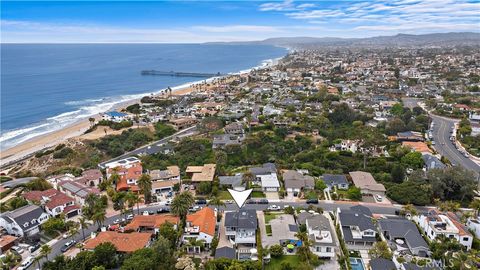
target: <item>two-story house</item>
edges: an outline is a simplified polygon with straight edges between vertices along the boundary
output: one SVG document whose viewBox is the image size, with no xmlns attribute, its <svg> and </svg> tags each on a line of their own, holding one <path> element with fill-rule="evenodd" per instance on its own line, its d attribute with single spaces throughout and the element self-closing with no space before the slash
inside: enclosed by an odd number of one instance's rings
<svg viewBox="0 0 480 270">
<path fill-rule="evenodd" d="M 83 205 L 85 202 L 85 200 L 89 194 L 100 194 L 100 192 L 97 188 L 88 186 L 79 182 L 75 181 L 63 181 L 59 183 L 58 184 L 58 189 L 63 192 L 67 195 L 75 199 L 76 203 L 80 204 L 78 205 Z"/>
<path fill-rule="evenodd" d="M 256 231 L 258 226 L 258 222 L 257 218 L 256 211 L 251 209 L 240 209 L 239 211 L 229 212 L 225 212 L 225 219 L 224 224 L 225 228 L 225 232 L 227 239 L 233 243 L 236 248 L 237 259 L 242 260 L 250 259 L 251 255 L 251 249 L 256 247 Z"/>
<path fill-rule="evenodd" d="M 393 251 L 397 251 L 401 254 L 405 254 L 423 257 L 429 256 L 430 252 L 429 247 L 418 230 L 415 224 L 411 221 L 406 219 L 401 219 L 380 219 L 378 222 L 378 226 L 383 238 L 388 242 L 390 247 Z"/>
<path fill-rule="evenodd" d="M 48 214 L 44 212 L 42 208 L 36 205 L 27 205 L 11 211 L 3 213 L 0 217 L 0 226 L 4 228 L 9 234 L 14 235 L 19 237 L 30 236 L 34 235 L 39 232 L 39 226 L 48 220 L 49 216 Z"/>
<path fill-rule="evenodd" d="M 205 247 L 210 248 L 212 241 L 216 234 L 216 220 L 217 222 L 216 214 L 214 210 L 208 207 L 201 208 L 201 210 L 191 214 L 188 214 L 186 218 L 186 224 L 184 232 L 182 238 L 184 242 L 188 242 L 192 238 L 205 243 Z M 196 251 L 193 252 L 200 252 L 200 250 Z"/>
<path fill-rule="evenodd" d="M 353 249 L 355 249 L 360 246 L 372 246 L 376 241 L 376 235 L 377 233 L 375 225 L 373 224 L 371 211 L 367 207 L 361 206 L 354 206 L 349 209 L 341 210 L 338 208 L 336 212 L 337 216 L 336 221 L 340 228 L 340 231 L 345 242 L 348 245 Z"/>
<path fill-rule="evenodd" d="M 127 157 L 127 158 L 111 162 L 105 164 L 107 179 L 111 177 L 114 174 L 118 174 L 120 179 L 116 184 L 117 191 L 126 191 L 130 190 L 134 192 L 139 192 L 139 189 L 137 185 L 137 181 L 140 177 L 143 171 L 143 168 L 139 159 L 135 157 Z"/>
<path fill-rule="evenodd" d="M 433 209 L 426 213 L 422 213 L 418 215 L 413 218 L 424 232 L 429 239 L 434 240 L 439 236 L 443 235 L 448 238 L 453 238 L 457 240 L 461 244 L 467 248 L 467 250 L 471 249 L 473 241 L 473 236 L 468 230 L 456 217 L 454 213 L 449 212 L 443 213 L 435 209 Z"/>
<path fill-rule="evenodd" d="M 50 189 L 43 191 L 33 191 L 22 194 L 27 201 L 32 202 L 40 203 L 44 208 L 47 213 L 53 217 L 55 217 L 63 213 L 65 214 L 65 218 L 70 218 L 80 214 L 81 208 L 75 203 L 75 199 L 66 195 L 58 190 L 54 189 Z"/>
<path fill-rule="evenodd" d="M 306 219 L 306 223 L 307 232 L 309 237 L 312 242 L 311 251 L 316 255 L 321 258 L 326 258 L 331 259 L 335 258 L 335 252 L 336 246 L 333 233 L 334 231 L 328 218 L 321 214 L 317 214 L 311 216 Z"/>
<path fill-rule="evenodd" d="M 266 163 L 261 167 L 254 167 L 250 168 L 250 172 L 254 175 L 255 179 L 253 183 L 254 185 L 261 186 L 262 190 L 266 192 L 277 192 L 280 187 L 280 183 L 278 179 L 276 166 L 272 163 Z"/>
</svg>

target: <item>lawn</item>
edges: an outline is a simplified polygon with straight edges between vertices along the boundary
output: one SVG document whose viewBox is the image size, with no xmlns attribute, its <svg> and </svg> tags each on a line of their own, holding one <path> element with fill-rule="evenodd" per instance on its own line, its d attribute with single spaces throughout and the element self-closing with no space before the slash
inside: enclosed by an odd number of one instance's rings
<svg viewBox="0 0 480 270">
<path fill-rule="evenodd" d="M 227 191 L 220 191 L 218 195 L 218 198 L 222 200 L 232 200 L 232 198 L 229 192 Z"/>
<path fill-rule="evenodd" d="M 264 198 L 266 197 L 264 193 L 260 191 L 252 191 L 251 196 L 253 198 Z"/>
<path fill-rule="evenodd" d="M 264 226 L 266 227 L 266 232 L 267 236 L 271 236 L 272 234 L 272 229 L 271 225 L 267 224 L 269 225 Z"/>
<path fill-rule="evenodd" d="M 273 213 L 269 212 L 271 213 L 265 213 L 264 216 L 265 220 L 265 224 L 269 224 L 269 223 L 271 220 L 277 218 L 275 217 L 281 213 Z"/>
<path fill-rule="evenodd" d="M 272 258 L 270 262 L 266 265 L 265 269 L 268 270 L 274 270 L 281 269 L 281 264 L 282 262 L 286 262 L 290 263 L 291 266 L 294 267 L 300 264 L 300 260 L 299 256 L 295 255 L 283 255 L 282 257 L 278 258 Z"/>
</svg>

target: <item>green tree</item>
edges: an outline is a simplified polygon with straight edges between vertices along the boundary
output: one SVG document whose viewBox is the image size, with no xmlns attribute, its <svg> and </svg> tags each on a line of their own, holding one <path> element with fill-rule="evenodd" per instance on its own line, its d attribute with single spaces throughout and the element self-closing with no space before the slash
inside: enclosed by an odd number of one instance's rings
<svg viewBox="0 0 480 270">
<path fill-rule="evenodd" d="M 211 193 L 212 189 L 212 184 L 209 182 L 201 182 L 198 186 L 197 192 L 202 195 L 207 195 Z"/>
<path fill-rule="evenodd" d="M 177 131 L 170 125 L 159 122 L 158 121 L 155 125 L 155 134 L 157 139 L 161 139 L 169 136 L 175 133 Z"/>
<path fill-rule="evenodd" d="M 46 258 L 47 262 L 49 260 L 48 257 L 48 256 L 52 250 L 52 249 L 49 245 L 45 244 L 41 246 L 40 251 L 41 256 Z"/>
<path fill-rule="evenodd" d="M 315 184 L 315 189 L 318 190 L 322 191 L 326 189 L 327 187 L 327 186 L 323 180 L 320 179 L 316 181 Z"/>
<path fill-rule="evenodd" d="M 270 253 L 272 257 L 280 257 L 284 255 L 284 250 L 282 246 L 278 244 L 274 245 L 273 244 L 270 248 Z"/>
<path fill-rule="evenodd" d="M 392 259 L 393 255 L 389 248 L 387 243 L 384 241 L 379 241 L 381 242 L 376 242 L 373 246 L 368 252 L 372 259 L 373 258 L 377 258 Z"/>
<path fill-rule="evenodd" d="M 432 169 L 428 171 L 427 178 L 432 187 L 433 197 L 441 200 L 442 201 L 453 200 L 451 201 L 469 202 L 473 199 L 475 190 L 477 189 L 477 184 L 474 173 L 461 167 L 450 167 L 445 169 Z"/>
<path fill-rule="evenodd" d="M 145 203 L 151 202 L 150 201 L 152 189 L 152 182 L 151 177 L 147 174 L 142 174 L 139 179 L 138 178 L 137 184 L 143 194 L 145 199 Z"/>
<path fill-rule="evenodd" d="M 83 216 L 79 218 L 79 223 L 82 233 L 83 241 L 85 241 L 85 234 L 84 229 L 89 227 L 88 226 L 87 219 Z"/>
<path fill-rule="evenodd" d="M 423 155 L 419 152 L 410 152 L 401 158 L 401 160 L 402 164 L 403 164 L 409 168 L 415 169 L 419 169 L 423 167 L 424 163 L 422 156 Z"/>
<path fill-rule="evenodd" d="M 31 191 L 42 191 L 53 188 L 52 187 L 52 186 L 49 182 L 44 179 L 37 178 L 31 181 L 26 184 L 26 188 Z"/>
<path fill-rule="evenodd" d="M 157 265 L 156 260 L 157 256 L 153 249 L 149 248 L 144 248 L 138 250 L 134 252 L 128 257 L 124 260 L 120 270 L 153 270 L 157 269 Z M 168 267 L 164 269 L 169 269 Z"/>
<path fill-rule="evenodd" d="M 351 186 L 347 191 L 347 198 L 351 200 L 358 201 L 360 201 L 362 198 L 361 192 L 360 188 L 353 186 Z"/>
<path fill-rule="evenodd" d="M 405 171 L 403 167 L 399 164 L 397 164 L 397 163 L 393 165 L 391 172 L 392 180 L 397 183 L 402 183 L 405 177 Z"/>
<path fill-rule="evenodd" d="M 225 206 L 225 203 L 219 198 L 215 196 L 213 196 L 212 198 L 211 196 L 209 203 L 208 201 L 208 205 L 210 205 L 214 206 L 218 209 L 221 206 Z"/>
<path fill-rule="evenodd" d="M 170 207 L 173 214 L 178 215 L 181 219 L 183 224 L 185 222 L 186 216 L 188 213 L 189 208 L 194 204 L 195 200 L 193 196 L 190 192 L 186 191 L 185 191 L 176 196 L 175 197 L 172 201 L 172 203 Z"/>
<path fill-rule="evenodd" d="M 407 204 L 403 206 L 402 205 L 402 210 L 399 212 L 403 215 L 410 214 L 412 216 L 416 216 L 418 213 L 416 208 L 411 204 Z"/>
<path fill-rule="evenodd" d="M 111 243 L 110 242 L 106 242 L 99 245 L 94 248 L 94 255 L 96 263 L 94 264 L 103 266 L 106 268 L 115 268 L 117 265 L 117 250 L 115 246 Z"/>
</svg>

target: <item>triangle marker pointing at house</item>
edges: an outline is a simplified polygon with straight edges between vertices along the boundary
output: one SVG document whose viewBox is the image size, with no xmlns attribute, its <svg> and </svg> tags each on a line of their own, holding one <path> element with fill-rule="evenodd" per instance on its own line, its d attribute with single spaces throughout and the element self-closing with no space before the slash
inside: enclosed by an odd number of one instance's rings
<svg viewBox="0 0 480 270">
<path fill-rule="evenodd" d="M 250 195 L 253 189 L 250 189 L 242 191 L 237 191 L 232 189 L 228 189 L 228 190 L 232 197 L 235 201 L 239 208 L 243 207 L 247 199 Z"/>
</svg>

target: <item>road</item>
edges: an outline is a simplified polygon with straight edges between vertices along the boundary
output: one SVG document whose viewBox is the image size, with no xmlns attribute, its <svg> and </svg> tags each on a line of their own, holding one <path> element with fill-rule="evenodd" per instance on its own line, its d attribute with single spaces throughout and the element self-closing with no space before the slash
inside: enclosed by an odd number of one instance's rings
<svg viewBox="0 0 480 270">
<path fill-rule="evenodd" d="M 3 186 L 5 188 L 14 188 L 20 185 L 28 183 L 33 180 L 38 178 L 36 177 L 26 177 L 24 178 L 19 178 L 13 179 L 9 181 L 2 183 L 1 186 Z"/>
<path fill-rule="evenodd" d="M 186 137 L 197 133 L 197 126 L 193 126 L 188 128 L 181 130 L 172 135 L 156 141 L 141 147 L 117 157 L 99 164 L 99 167 L 105 168 L 105 164 L 122 159 L 135 155 L 143 155 L 147 154 L 150 155 L 158 153 L 163 151 L 167 147 L 166 144 L 171 140 L 180 137 Z"/>
<path fill-rule="evenodd" d="M 245 209 L 266 210 L 269 205 L 279 205 L 282 209 L 286 205 L 294 207 L 302 207 L 306 208 L 310 205 L 303 202 L 273 202 L 275 203 L 263 204 L 247 204 L 242 208 Z M 318 204 L 313 204 L 313 206 L 321 207 L 326 211 L 333 211 L 339 208 L 345 210 L 360 203 L 354 202 L 333 202 L 329 203 L 320 200 Z M 362 204 L 369 208 L 372 212 L 377 214 L 394 215 L 396 210 L 400 210 L 402 206 L 392 205 L 384 205 Z M 51 246 L 52 250 L 48 257 L 51 260 L 62 253 L 61 250 L 62 246 L 67 242 L 71 240 L 71 238 L 66 239 L 61 239 Z M 140 207 L 140 212 L 145 211 L 155 211 L 163 206 L 159 205 Z M 123 215 L 119 214 L 106 219 L 104 223 L 106 225 L 112 224 L 117 219 L 123 218 Z M 233 203 L 232 204 L 228 204 L 224 207 L 219 208 L 220 210 L 233 211 L 238 210 L 238 206 Z M 97 230 L 97 226 L 95 223 L 84 230 L 87 239 L 91 233 Z M 83 238 L 81 230 L 73 237 L 77 242 L 81 242 Z M 27 268 L 30 270 L 37 269 L 38 265 L 36 263 Z M 44 257 L 41 262 L 42 265 L 46 260 Z M 137 214 L 136 207 L 134 208 L 134 213 Z"/>
<path fill-rule="evenodd" d="M 477 174 L 480 173 L 480 166 L 473 161 L 469 158 L 465 157 L 460 151 L 456 149 L 455 145 L 449 140 L 451 133 L 452 128 L 458 120 L 454 119 L 451 119 L 430 114 L 434 123 L 433 136 L 435 143 L 436 141 L 435 148 L 442 156 L 444 156 L 453 164 L 459 165 L 469 170 L 476 172 Z"/>
</svg>

